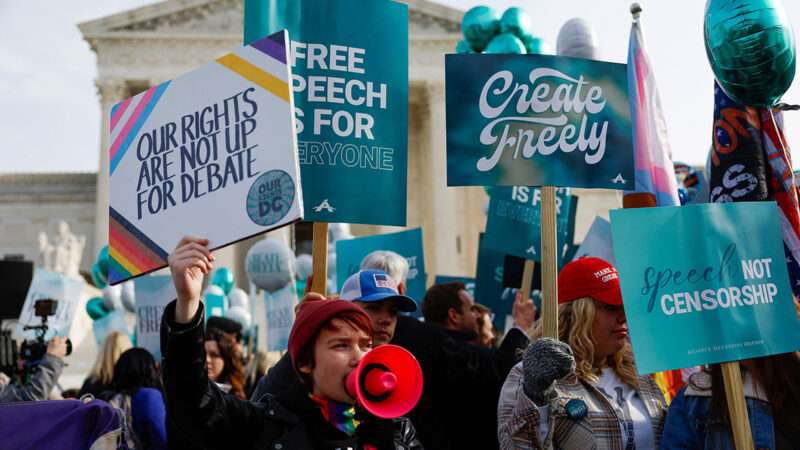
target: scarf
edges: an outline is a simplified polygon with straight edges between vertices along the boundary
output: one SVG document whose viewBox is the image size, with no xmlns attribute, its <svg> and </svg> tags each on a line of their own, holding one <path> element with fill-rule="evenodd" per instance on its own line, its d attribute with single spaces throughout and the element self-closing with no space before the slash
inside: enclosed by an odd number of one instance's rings
<svg viewBox="0 0 800 450">
<path fill-rule="evenodd" d="M 353 436 L 360 421 L 354 420 L 355 410 L 354 405 L 346 404 L 324 399 L 309 393 L 310 398 L 319 408 L 324 419 L 331 424 L 337 429 L 343 432 L 349 436 Z"/>
</svg>

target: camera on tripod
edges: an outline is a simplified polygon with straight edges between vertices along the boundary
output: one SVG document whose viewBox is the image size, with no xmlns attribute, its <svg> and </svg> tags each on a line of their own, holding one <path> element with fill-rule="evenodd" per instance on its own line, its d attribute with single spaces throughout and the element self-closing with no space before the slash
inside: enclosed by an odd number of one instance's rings
<svg viewBox="0 0 800 450">
<path fill-rule="evenodd" d="M 37 336 L 32 340 L 26 340 L 22 343 L 19 354 L 20 358 L 27 362 L 35 362 L 41 360 L 44 356 L 47 350 L 47 343 L 45 340 L 45 336 L 48 330 L 47 318 L 56 314 L 58 301 L 51 299 L 41 299 L 34 302 L 34 306 L 35 316 L 41 317 L 41 325 L 25 325 L 22 330 L 34 330 Z M 66 342 L 67 348 L 67 355 L 71 354 L 72 348 L 72 343 L 68 338 Z"/>
</svg>

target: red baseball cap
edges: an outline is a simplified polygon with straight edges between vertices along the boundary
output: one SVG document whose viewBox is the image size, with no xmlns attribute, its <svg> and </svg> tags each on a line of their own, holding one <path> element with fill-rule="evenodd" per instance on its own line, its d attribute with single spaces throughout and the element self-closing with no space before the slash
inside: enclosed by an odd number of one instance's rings
<svg viewBox="0 0 800 450">
<path fill-rule="evenodd" d="M 585 297 L 589 297 L 606 304 L 616 306 L 623 305 L 617 269 L 606 261 L 595 257 L 584 257 L 566 264 L 559 273 L 558 280 L 558 296 L 559 304 L 566 303 Z"/>
<path fill-rule="evenodd" d="M 295 320 L 289 335 L 287 349 L 291 359 L 293 367 L 297 370 L 296 365 L 297 359 L 304 348 L 308 345 L 322 326 L 332 318 L 344 312 L 353 312 L 364 317 L 366 323 L 371 324 L 370 316 L 359 306 L 349 301 L 326 298 L 319 296 L 307 296 L 300 304 L 296 312 Z M 370 329 L 370 337 L 373 331 Z"/>
</svg>

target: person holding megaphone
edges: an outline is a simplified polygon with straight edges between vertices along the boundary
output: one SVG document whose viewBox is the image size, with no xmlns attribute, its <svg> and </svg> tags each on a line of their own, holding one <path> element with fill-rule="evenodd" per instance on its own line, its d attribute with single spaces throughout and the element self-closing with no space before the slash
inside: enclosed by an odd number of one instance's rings
<svg viewBox="0 0 800 450">
<path fill-rule="evenodd" d="M 370 318 L 361 307 L 351 302 L 309 294 L 301 302 L 289 337 L 288 352 L 293 368 L 302 381 L 300 388 L 264 397 L 260 403 L 248 402 L 223 393 L 209 380 L 205 365 L 203 310 L 200 300 L 203 278 L 213 270 L 214 257 L 208 249 L 208 240 L 185 236 L 168 259 L 178 298 L 166 307 L 162 320 L 162 337 L 163 373 L 168 417 L 181 437 L 200 447 L 210 449 L 379 449 L 421 449 L 413 425 L 402 415 L 414 406 L 421 392 L 421 372 L 414 358 L 402 349 L 387 345 L 372 353 L 373 330 Z"/>
</svg>

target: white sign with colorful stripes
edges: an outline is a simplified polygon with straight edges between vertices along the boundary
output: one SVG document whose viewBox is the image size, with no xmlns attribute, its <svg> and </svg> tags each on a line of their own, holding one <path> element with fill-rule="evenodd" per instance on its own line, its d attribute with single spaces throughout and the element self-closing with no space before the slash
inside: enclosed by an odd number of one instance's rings
<svg viewBox="0 0 800 450">
<path fill-rule="evenodd" d="M 303 211 L 297 154 L 293 97 L 290 92 L 291 72 L 288 63 L 288 34 L 283 31 L 243 47 L 185 75 L 151 88 L 114 106 L 111 112 L 110 135 L 109 282 L 115 284 L 166 266 L 168 254 L 185 234 L 208 238 L 213 249 L 301 220 Z"/>
</svg>

